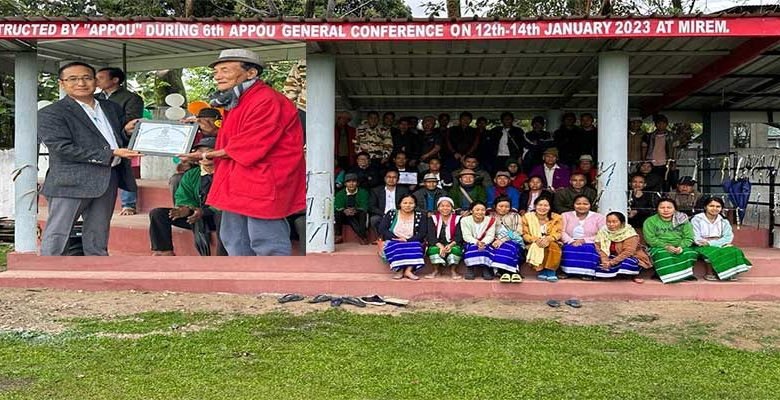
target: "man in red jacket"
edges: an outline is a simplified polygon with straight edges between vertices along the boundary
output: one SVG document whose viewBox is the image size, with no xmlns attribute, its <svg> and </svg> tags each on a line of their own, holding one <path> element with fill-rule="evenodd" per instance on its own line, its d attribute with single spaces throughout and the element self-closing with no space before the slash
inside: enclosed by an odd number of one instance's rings
<svg viewBox="0 0 780 400">
<path fill-rule="evenodd" d="M 207 204 L 223 211 L 220 234 L 229 256 L 291 255 L 290 228 L 285 218 L 305 208 L 305 165 L 303 131 L 295 105 L 283 95 L 267 85 L 258 78 L 263 69 L 260 59 L 254 52 L 243 49 L 228 49 L 221 52 L 219 58 L 211 64 L 219 93 L 211 101 L 211 106 L 224 108 L 225 113 L 214 151 L 187 156 L 215 159 L 215 171 L 212 185 L 207 197 Z"/>
</svg>

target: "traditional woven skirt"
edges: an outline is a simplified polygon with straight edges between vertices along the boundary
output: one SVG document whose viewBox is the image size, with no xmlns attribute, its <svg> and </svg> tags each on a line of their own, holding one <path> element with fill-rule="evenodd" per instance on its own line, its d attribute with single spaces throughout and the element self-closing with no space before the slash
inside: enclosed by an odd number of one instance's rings
<svg viewBox="0 0 780 400">
<path fill-rule="evenodd" d="M 701 255 L 704 260 L 710 264 L 720 280 L 724 280 L 741 273 L 748 271 L 752 264 L 746 258 L 744 254 L 739 248 L 731 246 L 726 247 L 698 246 L 693 248 L 697 253 Z"/>
<path fill-rule="evenodd" d="M 663 283 L 670 283 L 680 281 L 693 275 L 693 266 L 699 254 L 691 248 L 684 248 L 682 254 L 673 254 L 669 252 L 664 248 L 652 247 L 649 250 L 656 271 Z"/>
<path fill-rule="evenodd" d="M 590 243 L 586 243 L 579 246 L 574 246 L 570 244 L 565 244 L 562 249 L 561 268 L 566 274 L 590 276 L 595 276 L 596 271 L 601 263 L 599 255 L 594 244 Z"/>
<path fill-rule="evenodd" d="M 492 252 L 490 246 L 486 246 L 483 250 L 479 250 L 478 246 L 474 244 L 468 244 L 468 242 L 465 246 L 464 262 L 466 266 L 472 267 L 473 266 L 483 266 L 490 267 L 492 262 L 491 258 Z"/>
<path fill-rule="evenodd" d="M 405 242 L 393 240 L 385 241 L 384 254 L 386 259 L 393 271 L 403 270 L 407 267 L 412 267 L 415 272 L 424 266 L 423 247 L 420 242 L 413 241 Z"/>
<path fill-rule="evenodd" d="M 511 241 L 507 241 L 497 248 L 494 248 L 491 253 L 491 267 L 496 268 L 511 273 L 517 273 L 519 261 L 523 253 L 522 247 L 516 243 Z"/>
<path fill-rule="evenodd" d="M 620 274 L 625 275 L 638 275 L 641 268 L 639 265 L 638 260 L 634 257 L 628 257 L 618 264 L 607 269 L 603 269 L 599 266 L 596 268 L 594 276 L 598 278 L 613 278 Z M 615 256 L 610 256 L 611 260 Z"/>
<path fill-rule="evenodd" d="M 454 245 L 449 252 L 445 258 L 441 257 L 439 253 L 440 249 L 436 246 L 430 246 L 427 250 L 427 254 L 432 264 L 443 265 L 457 265 L 461 261 L 463 254 L 463 250 L 459 245 Z"/>
</svg>

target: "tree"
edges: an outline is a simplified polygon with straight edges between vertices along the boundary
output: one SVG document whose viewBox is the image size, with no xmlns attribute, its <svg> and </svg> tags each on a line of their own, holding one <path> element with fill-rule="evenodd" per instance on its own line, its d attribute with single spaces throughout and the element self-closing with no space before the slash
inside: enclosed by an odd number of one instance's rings
<svg viewBox="0 0 780 400">
<path fill-rule="evenodd" d="M 467 14 L 492 17 L 506 17 L 511 18 L 545 16 L 591 15 L 602 14 L 625 15 L 634 14 L 647 15 L 655 13 L 663 14 L 688 13 L 698 12 L 698 4 L 696 0 L 647 0 L 639 2 L 624 0 L 470 0 L 465 3 L 464 9 Z M 445 10 L 445 3 L 449 6 L 450 0 L 432 0 L 422 5 L 430 16 L 440 16 L 441 12 Z"/>
</svg>

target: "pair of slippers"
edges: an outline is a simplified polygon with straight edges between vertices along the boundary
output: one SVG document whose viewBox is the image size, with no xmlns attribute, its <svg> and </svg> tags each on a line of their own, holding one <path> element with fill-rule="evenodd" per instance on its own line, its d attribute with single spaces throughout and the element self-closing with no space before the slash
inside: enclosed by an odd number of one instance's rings
<svg viewBox="0 0 780 400">
<path fill-rule="evenodd" d="M 307 302 L 314 304 L 326 302 L 330 302 L 331 307 L 339 307 L 343 304 L 347 304 L 355 306 L 360 308 L 364 308 L 368 305 L 365 302 L 358 298 L 349 296 L 332 296 L 324 294 L 321 294 L 314 297 Z"/>
<path fill-rule="evenodd" d="M 387 304 L 402 307 L 409 304 L 408 300 L 396 298 L 383 298 L 378 295 L 374 295 L 361 297 L 341 296 L 332 296 L 324 294 L 318 294 L 307 302 L 314 304 L 326 302 L 330 302 L 332 307 L 338 307 L 343 304 L 347 304 L 362 308 L 369 305 L 381 306 Z M 300 301 L 306 299 L 303 295 L 291 293 L 283 295 L 276 300 L 280 303 L 284 303 Z"/>
<path fill-rule="evenodd" d="M 563 303 L 573 308 L 581 308 L 582 304 L 579 300 L 575 299 L 568 299 Z M 551 299 L 546 302 L 547 305 L 553 308 L 557 308 L 561 306 L 561 302 L 559 300 Z"/>
<path fill-rule="evenodd" d="M 515 273 L 513 274 L 505 273 L 500 276 L 499 282 L 504 283 L 521 283 L 522 281 L 522 276 L 519 274 Z"/>
</svg>

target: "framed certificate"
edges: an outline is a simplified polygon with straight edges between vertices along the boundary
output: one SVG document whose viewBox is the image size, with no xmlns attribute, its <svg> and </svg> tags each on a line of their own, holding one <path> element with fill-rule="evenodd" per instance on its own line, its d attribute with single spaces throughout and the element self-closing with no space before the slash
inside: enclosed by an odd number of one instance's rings
<svg viewBox="0 0 780 400">
<path fill-rule="evenodd" d="M 398 184 L 410 185 L 414 185 L 418 184 L 417 179 L 418 177 L 416 172 L 401 172 L 400 171 Z"/>
<path fill-rule="evenodd" d="M 174 157 L 180 154 L 185 154 L 189 153 L 192 147 L 198 128 L 197 124 L 168 121 L 146 120 L 142 120 L 137 123 L 130 140 L 129 149 L 137 151 L 143 154 L 167 157 Z"/>
</svg>

